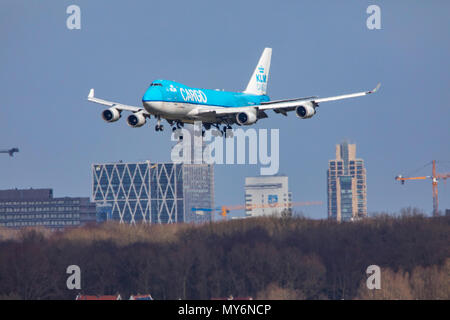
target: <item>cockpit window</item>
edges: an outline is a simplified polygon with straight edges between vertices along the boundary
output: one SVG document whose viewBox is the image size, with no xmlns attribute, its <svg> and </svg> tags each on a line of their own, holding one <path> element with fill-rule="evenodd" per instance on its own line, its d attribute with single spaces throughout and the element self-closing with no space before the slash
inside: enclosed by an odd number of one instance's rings
<svg viewBox="0 0 450 320">
<path fill-rule="evenodd" d="M 162 88 L 162 84 L 160 83 L 151 83 L 150 86 L 161 86 Z"/>
</svg>

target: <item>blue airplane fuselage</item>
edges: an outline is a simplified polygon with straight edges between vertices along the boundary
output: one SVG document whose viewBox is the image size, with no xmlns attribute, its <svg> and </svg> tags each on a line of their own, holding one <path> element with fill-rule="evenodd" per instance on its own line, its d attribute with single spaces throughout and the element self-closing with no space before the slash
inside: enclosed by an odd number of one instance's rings
<svg viewBox="0 0 450 320">
<path fill-rule="evenodd" d="M 267 95 L 256 95 L 237 92 L 232 92 L 216 90 L 192 88 L 177 82 L 166 80 L 155 80 L 149 87 L 143 96 L 142 101 L 144 108 L 153 115 L 176 119 L 181 116 L 184 120 L 191 120 L 196 119 L 188 114 L 193 110 L 203 106 L 209 109 L 224 108 L 255 106 L 270 100 Z"/>
</svg>

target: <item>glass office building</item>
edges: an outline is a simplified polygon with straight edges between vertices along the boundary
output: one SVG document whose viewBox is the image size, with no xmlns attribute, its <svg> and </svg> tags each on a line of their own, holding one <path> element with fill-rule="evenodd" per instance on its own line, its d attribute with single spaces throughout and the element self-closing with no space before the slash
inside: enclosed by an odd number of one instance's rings
<svg viewBox="0 0 450 320">
<path fill-rule="evenodd" d="M 79 226 L 89 222 L 96 222 L 96 204 L 91 202 L 89 198 L 79 197 L 74 197 L 53 198 L 53 189 L 13 189 L 11 190 L 0 190 L 0 226 L 15 228 L 41 226 L 53 229 L 59 229 L 67 227 Z"/>
<path fill-rule="evenodd" d="M 192 207 L 203 207 L 212 208 L 214 195 L 213 180 L 213 166 L 205 164 L 152 163 L 148 161 L 135 163 L 113 163 L 93 164 L 93 199 L 98 205 L 111 205 L 111 218 L 122 223 L 157 223 L 161 224 L 185 222 L 198 222 L 209 221 L 212 217 L 196 215 Z"/>
<path fill-rule="evenodd" d="M 364 167 L 364 160 L 356 158 L 356 145 L 345 142 L 336 146 L 336 159 L 329 160 L 329 165 L 327 173 L 328 199 L 328 217 L 340 221 L 348 221 L 353 220 L 367 216 L 367 196 L 366 171 Z"/>
</svg>

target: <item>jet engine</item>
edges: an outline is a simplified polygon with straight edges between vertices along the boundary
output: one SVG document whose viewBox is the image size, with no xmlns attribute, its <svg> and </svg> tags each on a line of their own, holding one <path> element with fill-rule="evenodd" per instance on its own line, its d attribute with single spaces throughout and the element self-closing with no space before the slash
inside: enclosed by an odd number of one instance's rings
<svg viewBox="0 0 450 320">
<path fill-rule="evenodd" d="M 127 118 L 127 124 L 131 127 L 136 128 L 141 127 L 146 123 L 146 119 L 144 115 L 140 112 L 129 115 Z"/>
<path fill-rule="evenodd" d="M 114 122 L 120 119 L 121 115 L 120 111 L 113 107 L 108 109 L 107 109 L 102 112 L 102 117 L 105 121 L 110 122 Z"/>
<path fill-rule="evenodd" d="M 249 125 L 254 124 L 257 120 L 256 112 L 246 111 L 245 112 L 241 112 L 236 114 L 236 120 L 239 125 Z"/>
<path fill-rule="evenodd" d="M 316 112 L 314 107 L 312 103 L 306 103 L 297 107 L 296 107 L 295 111 L 297 116 L 302 119 L 307 119 L 312 117 Z"/>
</svg>

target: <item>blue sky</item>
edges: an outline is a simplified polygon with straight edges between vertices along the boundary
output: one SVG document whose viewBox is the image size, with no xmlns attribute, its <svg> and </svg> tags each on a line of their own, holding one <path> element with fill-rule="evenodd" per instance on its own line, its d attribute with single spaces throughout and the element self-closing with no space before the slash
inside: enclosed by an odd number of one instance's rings
<svg viewBox="0 0 450 320">
<path fill-rule="evenodd" d="M 155 133 L 154 123 L 139 129 L 130 129 L 123 120 L 113 124 L 106 123 L 100 118 L 101 107 L 85 101 L 89 89 L 94 86 L 97 96 L 139 106 L 144 92 L 151 81 L 159 78 L 179 81 L 189 86 L 243 91 L 264 47 L 273 47 L 273 53 L 268 92 L 272 99 L 292 98 L 312 95 L 327 96 L 370 89 L 382 81 L 380 93 L 366 97 L 322 104 L 314 118 L 306 120 L 270 113 L 270 119 L 259 121 L 255 128 L 280 128 L 280 173 L 288 175 L 294 201 L 324 201 L 324 206 L 302 208 L 306 215 L 316 218 L 326 218 L 326 172 L 328 160 L 334 157 L 336 144 L 346 139 L 357 144 L 357 155 L 365 160 L 368 185 L 368 210 L 394 212 L 406 206 L 416 206 L 430 213 L 432 209 L 431 181 L 415 181 L 402 186 L 393 179 L 397 174 L 410 172 L 434 159 L 446 161 L 437 171 L 450 172 L 450 89 L 450 18 L 450 2 L 445 1 L 308 1 L 87 1 L 35 1 L 3 0 L 0 4 L 0 148 L 19 146 L 20 152 L 15 158 L 0 157 L 0 189 L 52 187 L 56 196 L 91 196 L 91 164 L 96 162 L 152 160 L 170 161 L 170 132 Z M 244 178 L 259 174 L 259 166 L 217 165 L 215 169 L 216 205 L 244 203 Z M 368 30 L 366 8 L 373 3 L 381 7 L 381 30 Z M 81 30 L 68 30 L 66 9 L 71 3 L 81 7 Z M 440 183 L 440 209 L 450 208 L 450 186 Z M 415 173 L 426 175 L 431 173 L 431 166 Z"/>
</svg>

